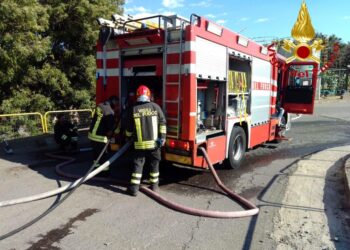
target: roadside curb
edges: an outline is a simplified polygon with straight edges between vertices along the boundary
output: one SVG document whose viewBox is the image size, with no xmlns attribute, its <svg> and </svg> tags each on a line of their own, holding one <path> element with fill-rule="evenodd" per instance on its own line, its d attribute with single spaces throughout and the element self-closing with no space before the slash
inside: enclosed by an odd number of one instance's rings
<svg viewBox="0 0 350 250">
<path fill-rule="evenodd" d="M 347 199 L 346 200 L 346 204 L 350 209 L 350 156 L 348 155 L 347 159 L 346 159 L 344 167 L 345 177 L 345 189 Z"/>
<path fill-rule="evenodd" d="M 331 116 L 320 114 L 317 116 L 321 117 L 334 120 L 339 121 L 346 122 L 350 122 L 349 120 L 345 119 L 332 116 Z"/>
</svg>

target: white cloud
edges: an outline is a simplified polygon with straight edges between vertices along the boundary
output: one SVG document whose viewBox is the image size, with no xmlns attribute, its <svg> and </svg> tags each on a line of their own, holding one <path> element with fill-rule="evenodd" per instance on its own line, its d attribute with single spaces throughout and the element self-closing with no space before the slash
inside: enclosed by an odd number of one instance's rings
<svg viewBox="0 0 350 250">
<path fill-rule="evenodd" d="M 269 18 L 259 18 L 258 20 L 257 18 L 255 22 L 258 23 L 266 22 L 270 20 Z"/>
<path fill-rule="evenodd" d="M 125 5 L 130 4 L 134 1 L 132 0 L 125 0 Z"/>
<path fill-rule="evenodd" d="M 124 11 L 126 14 L 133 13 L 144 13 L 149 12 L 149 10 L 141 6 L 139 7 L 137 7 L 125 8 Z"/>
<path fill-rule="evenodd" d="M 226 20 L 225 20 L 219 19 L 221 20 L 217 20 L 216 23 L 221 24 L 227 23 L 226 22 Z"/>
<path fill-rule="evenodd" d="M 163 6 L 167 8 L 175 8 L 182 7 L 184 6 L 183 2 L 185 1 L 183 0 L 163 0 L 162 3 Z"/>
<path fill-rule="evenodd" d="M 215 18 L 216 16 L 212 14 L 208 14 L 204 16 L 207 16 L 205 17 L 211 18 Z"/>
<path fill-rule="evenodd" d="M 244 22 L 249 20 L 251 18 L 245 17 L 243 17 L 239 19 L 239 21 Z"/>
<path fill-rule="evenodd" d="M 210 1 L 203 1 L 199 2 L 190 4 L 190 6 L 199 7 L 210 7 L 212 5 Z"/>
</svg>

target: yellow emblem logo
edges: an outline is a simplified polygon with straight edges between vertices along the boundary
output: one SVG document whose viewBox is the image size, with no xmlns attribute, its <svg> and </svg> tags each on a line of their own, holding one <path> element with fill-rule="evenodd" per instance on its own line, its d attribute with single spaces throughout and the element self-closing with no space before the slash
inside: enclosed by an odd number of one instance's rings
<svg viewBox="0 0 350 250">
<path fill-rule="evenodd" d="M 295 60 L 308 61 L 312 60 L 320 64 L 320 59 L 313 53 L 319 52 L 325 47 L 321 44 L 324 42 L 320 39 L 315 39 L 311 45 L 309 43 L 315 36 L 315 31 L 312 25 L 311 20 L 305 1 L 303 0 L 302 5 L 299 11 L 298 17 L 291 32 L 292 37 L 296 40 L 296 42 L 286 39 L 284 40 L 282 48 L 288 52 L 292 53 L 293 55 L 286 59 L 286 62 L 289 63 Z"/>
</svg>

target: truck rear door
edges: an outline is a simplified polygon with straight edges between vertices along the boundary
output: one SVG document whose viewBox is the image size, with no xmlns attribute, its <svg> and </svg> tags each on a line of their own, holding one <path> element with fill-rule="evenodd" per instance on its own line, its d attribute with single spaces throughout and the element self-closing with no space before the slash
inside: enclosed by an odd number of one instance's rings
<svg viewBox="0 0 350 250">
<path fill-rule="evenodd" d="M 282 106 L 286 112 L 290 113 L 303 114 L 313 114 L 314 106 L 315 93 L 317 81 L 318 64 L 315 62 L 293 62 L 288 64 L 283 78 L 282 89 Z"/>
</svg>

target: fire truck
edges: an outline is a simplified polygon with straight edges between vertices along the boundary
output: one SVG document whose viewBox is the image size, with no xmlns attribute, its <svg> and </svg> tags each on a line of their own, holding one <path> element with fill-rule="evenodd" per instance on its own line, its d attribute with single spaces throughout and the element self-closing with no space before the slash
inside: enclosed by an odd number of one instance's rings
<svg viewBox="0 0 350 250">
<path fill-rule="evenodd" d="M 298 61 L 287 63 L 283 56 L 276 54 L 274 63 L 271 63 L 271 57 L 268 48 L 198 15 L 192 14 L 189 20 L 176 15 L 167 16 L 159 15 L 136 19 L 118 15 L 113 15 L 111 20 L 99 18 L 100 30 L 97 46 L 96 100 L 97 104 L 112 95 L 119 96 L 122 108 L 127 101 L 128 93 L 135 91 L 139 85 L 148 85 L 153 95 L 152 99 L 162 107 L 167 120 L 167 138 L 163 153 L 163 159 L 175 165 L 196 168 L 208 168 L 207 164 L 199 148 L 204 146 L 213 164 L 227 162 L 230 168 L 240 167 L 246 151 L 264 143 L 282 139 L 284 133 L 289 127 L 290 121 L 289 114 L 312 114 L 313 110 L 317 76 L 318 64 L 314 62 Z"/>
</svg>

